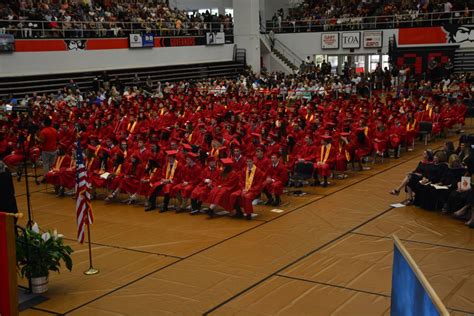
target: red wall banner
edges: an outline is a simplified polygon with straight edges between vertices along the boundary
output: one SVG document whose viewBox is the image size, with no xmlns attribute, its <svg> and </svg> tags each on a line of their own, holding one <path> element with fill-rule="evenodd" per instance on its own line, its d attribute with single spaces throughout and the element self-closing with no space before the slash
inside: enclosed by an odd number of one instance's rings
<svg viewBox="0 0 474 316">
<path fill-rule="evenodd" d="M 405 28 L 399 29 L 398 41 L 398 45 L 418 45 L 441 44 L 448 44 L 448 38 L 447 34 L 442 27 L 421 27 L 419 28 Z"/>
<path fill-rule="evenodd" d="M 15 52 L 42 52 L 65 51 L 100 50 L 128 49 L 129 45 L 128 38 L 104 38 L 102 39 L 91 38 L 87 39 L 15 39 Z M 167 47 L 193 46 L 200 45 L 206 45 L 205 41 L 205 37 L 154 37 L 154 48 Z"/>
</svg>

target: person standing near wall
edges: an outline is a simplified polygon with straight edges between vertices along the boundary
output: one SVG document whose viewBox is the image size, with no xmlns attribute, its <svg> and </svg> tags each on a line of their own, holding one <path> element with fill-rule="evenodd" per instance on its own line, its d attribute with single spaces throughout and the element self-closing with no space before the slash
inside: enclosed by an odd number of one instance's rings
<svg viewBox="0 0 474 316">
<path fill-rule="evenodd" d="M 17 213 L 18 211 L 15 196 L 14 186 L 11 173 L 8 169 L 4 162 L 0 159 L 0 202 L 1 200 L 0 207 L 0 212 L 11 213 Z"/>
<path fill-rule="evenodd" d="M 41 144 L 42 150 L 43 169 L 45 175 L 49 171 L 51 167 L 54 163 L 56 158 L 56 152 L 58 140 L 58 134 L 56 130 L 51 126 L 53 121 L 49 117 L 44 120 L 44 127 L 40 132 L 38 138 L 39 143 Z M 45 180 L 43 178 L 43 183 Z"/>
</svg>

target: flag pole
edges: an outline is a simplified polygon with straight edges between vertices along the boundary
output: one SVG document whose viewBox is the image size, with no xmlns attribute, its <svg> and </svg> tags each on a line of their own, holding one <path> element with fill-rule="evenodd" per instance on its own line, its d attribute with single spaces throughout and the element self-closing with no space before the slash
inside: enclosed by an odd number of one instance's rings
<svg viewBox="0 0 474 316">
<path fill-rule="evenodd" d="M 84 272 L 85 275 L 94 275 L 100 272 L 99 271 L 99 270 L 94 268 L 93 266 L 92 259 L 91 243 L 90 224 L 88 223 L 87 222 L 88 240 L 89 258 L 89 269 L 85 271 Z"/>
</svg>

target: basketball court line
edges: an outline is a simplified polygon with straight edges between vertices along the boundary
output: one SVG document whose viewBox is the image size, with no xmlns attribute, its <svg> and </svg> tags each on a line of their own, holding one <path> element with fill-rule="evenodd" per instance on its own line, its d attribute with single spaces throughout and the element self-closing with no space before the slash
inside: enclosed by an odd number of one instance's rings
<svg viewBox="0 0 474 316">
<path fill-rule="evenodd" d="M 297 281 L 305 282 L 326 286 L 338 288 L 351 291 L 358 292 L 371 295 L 379 296 L 389 298 L 391 298 L 391 295 L 382 294 L 363 290 L 356 289 L 328 283 L 310 280 L 305 279 L 296 277 L 289 276 L 278 274 L 275 276 L 280 277 Z M 471 312 L 466 311 L 447 307 L 448 311 L 452 311 L 464 313 L 468 315 L 473 315 L 473 313 Z"/>
<path fill-rule="evenodd" d="M 474 249 L 465 248 L 461 247 L 446 245 L 442 244 L 438 244 L 422 241 L 412 240 L 410 239 L 398 238 L 402 241 L 427 245 L 431 246 L 435 246 L 457 250 L 467 251 L 474 252 Z M 391 237 L 387 236 L 382 236 L 358 232 L 353 232 L 350 234 L 360 235 L 370 237 L 387 239 L 391 239 Z M 467 226 L 466 229 L 470 229 Z"/>
<path fill-rule="evenodd" d="M 141 253 L 153 255 L 157 255 L 181 260 L 185 258 L 181 257 L 173 255 L 163 254 L 164 253 L 151 252 L 143 250 L 136 249 L 118 246 L 105 244 L 94 242 L 92 242 L 91 245 L 106 247 L 124 250 Z M 74 239 L 63 237 L 64 240 L 72 241 L 76 241 L 76 239 Z"/>
<path fill-rule="evenodd" d="M 320 285 L 333 287 L 340 288 L 346 290 L 364 293 L 367 294 L 385 297 L 391 297 L 390 295 L 382 294 L 369 291 L 361 290 L 333 284 L 322 282 L 311 280 L 290 276 L 279 274 L 274 275 L 276 276 L 293 280 L 307 282 Z"/>
</svg>

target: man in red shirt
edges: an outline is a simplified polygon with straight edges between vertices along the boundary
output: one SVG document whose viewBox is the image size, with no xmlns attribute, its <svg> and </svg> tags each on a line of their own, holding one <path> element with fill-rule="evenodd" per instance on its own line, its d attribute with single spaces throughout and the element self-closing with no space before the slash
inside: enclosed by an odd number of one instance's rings
<svg viewBox="0 0 474 316">
<path fill-rule="evenodd" d="M 42 151 L 42 155 L 44 174 L 46 174 L 50 170 L 54 163 L 56 159 L 56 152 L 58 140 L 58 134 L 55 128 L 52 127 L 52 122 L 49 117 L 44 120 L 44 127 L 39 133 L 38 141 L 41 145 Z"/>
</svg>

